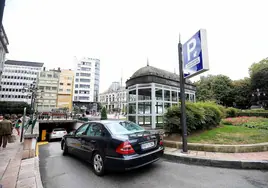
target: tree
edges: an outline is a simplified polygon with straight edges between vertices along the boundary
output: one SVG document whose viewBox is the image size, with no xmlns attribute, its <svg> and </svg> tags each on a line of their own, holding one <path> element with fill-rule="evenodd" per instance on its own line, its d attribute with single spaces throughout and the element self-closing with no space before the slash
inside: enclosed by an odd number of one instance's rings
<svg viewBox="0 0 268 188">
<path fill-rule="evenodd" d="M 210 75 L 206 77 L 204 76 L 202 76 L 198 82 L 195 82 L 196 88 L 196 95 L 197 101 L 210 101 L 214 99 L 213 92 L 211 89 L 211 81 L 213 76 Z"/>
<path fill-rule="evenodd" d="M 26 107 L 26 113 L 29 114 L 31 110 L 29 104 L 25 102 L 16 102 L 2 101 L 4 102 L 0 102 L 0 114 L 23 114 L 24 107 Z"/>
<path fill-rule="evenodd" d="M 256 103 L 257 101 L 262 104 L 265 108 L 268 108 L 268 97 L 267 99 L 268 91 L 268 58 L 266 58 L 257 63 L 253 63 L 249 69 L 249 73 L 251 78 L 251 93 L 257 92 L 255 91 L 258 89 L 259 89 L 261 97 L 253 97 L 252 99 L 252 103 Z"/>
<path fill-rule="evenodd" d="M 242 108 L 246 108 L 250 106 L 251 92 L 251 82 L 250 78 L 246 78 L 242 79 L 233 81 L 233 87 L 234 85 L 233 93 L 234 97 L 235 107 Z"/>
<path fill-rule="evenodd" d="M 101 111 L 101 120 L 107 120 L 107 112 L 105 107 L 103 107 Z"/>
<path fill-rule="evenodd" d="M 234 101 L 233 94 L 232 95 L 233 89 L 232 80 L 228 77 L 224 75 L 210 75 L 206 77 L 201 77 L 200 81 L 196 83 L 197 90 L 196 92 L 197 100 L 200 101 L 215 101 L 220 104 L 227 106 L 232 106 Z"/>
</svg>

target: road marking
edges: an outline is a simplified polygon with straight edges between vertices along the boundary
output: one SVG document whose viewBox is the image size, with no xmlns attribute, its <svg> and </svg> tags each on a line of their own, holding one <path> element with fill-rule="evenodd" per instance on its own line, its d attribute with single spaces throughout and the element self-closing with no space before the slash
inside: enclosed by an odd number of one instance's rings
<svg viewBox="0 0 268 188">
<path fill-rule="evenodd" d="M 36 156 L 39 156 L 39 146 L 42 145 L 48 144 L 48 142 L 44 141 L 46 142 L 38 142 L 36 145 Z"/>
</svg>

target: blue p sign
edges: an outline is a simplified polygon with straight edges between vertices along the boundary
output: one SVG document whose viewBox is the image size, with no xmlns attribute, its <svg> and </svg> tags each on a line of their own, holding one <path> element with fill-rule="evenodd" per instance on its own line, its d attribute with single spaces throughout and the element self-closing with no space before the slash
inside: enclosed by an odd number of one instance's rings
<svg viewBox="0 0 268 188">
<path fill-rule="evenodd" d="M 208 70 L 208 62 L 206 44 L 206 35 L 205 30 L 200 30 L 183 45 L 183 53 L 184 67 L 184 71 L 187 76 L 184 77 L 191 77 L 198 74 L 199 73 Z"/>
</svg>

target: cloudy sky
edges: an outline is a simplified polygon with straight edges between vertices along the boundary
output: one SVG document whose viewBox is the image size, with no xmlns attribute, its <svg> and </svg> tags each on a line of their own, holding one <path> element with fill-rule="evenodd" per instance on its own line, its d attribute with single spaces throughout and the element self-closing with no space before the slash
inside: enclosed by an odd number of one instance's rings
<svg viewBox="0 0 268 188">
<path fill-rule="evenodd" d="M 206 0 L 173 0 L 137 0 L 133 1 L 127 0 L 20 0 L 6 0 L 6 5 L 4 19 L 4 26 L 10 42 L 8 59 L 44 62 L 47 68 L 72 68 L 73 56 L 85 56 L 101 59 L 101 74 L 100 91 L 104 90 L 114 81 L 119 81 L 123 72 L 123 80 L 128 79 L 139 67 L 146 66 L 147 56 L 151 65 L 174 72 L 174 68 L 178 73 L 178 62 L 177 45 L 180 32 L 183 43 L 202 27 L 207 30 L 210 71 L 203 74 L 224 74 L 233 79 L 238 79 L 248 76 L 248 68 L 252 63 L 268 57 L 268 37 L 267 14 L 268 1 L 264 0 L 220 0 L 216 1 Z"/>
</svg>

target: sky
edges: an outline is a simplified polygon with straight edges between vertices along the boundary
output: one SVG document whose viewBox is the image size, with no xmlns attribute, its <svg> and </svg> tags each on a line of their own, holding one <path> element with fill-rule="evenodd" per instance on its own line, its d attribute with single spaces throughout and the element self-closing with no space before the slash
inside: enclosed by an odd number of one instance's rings
<svg viewBox="0 0 268 188">
<path fill-rule="evenodd" d="M 268 57 L 268 37 L 267 14 L 268 0 L 219 0 L 215 1 L 209 0 L 164 0 L 137 0 L 133 1 L 127 0 L 26 0 L 6 0 L 6 4 L 3 21 L 4 26 L 10 43 L 7 58 L 17 60 L 43 62 L 47 68 L 55 68 L 59 67 L 63 69 L 72 68 L 74 56 L 83 57 L 99 58 L 101 64 L 100 93 L 108 88 L 112 81 L 120 81 L 122 76 L 124 83 L 138 69 L 147 65 L 147 57 L 151 66 L 178 73 L 178 52 L 177 47 L 180 33 L 182 44 L 186 41 L 201 28 L 207 29 L 207 36 L 209 63 L 210 70 L 202 74 L 224 74 L 234 80 L 243 78 L 248 76 L 248 69 L 251 64 L 264 58 Z M 197 80 L 200 76 L 196 76 L 193 81 Z"/>
</svg>

